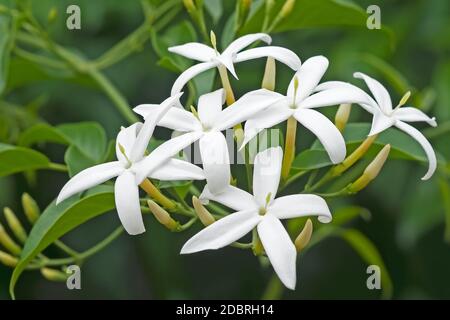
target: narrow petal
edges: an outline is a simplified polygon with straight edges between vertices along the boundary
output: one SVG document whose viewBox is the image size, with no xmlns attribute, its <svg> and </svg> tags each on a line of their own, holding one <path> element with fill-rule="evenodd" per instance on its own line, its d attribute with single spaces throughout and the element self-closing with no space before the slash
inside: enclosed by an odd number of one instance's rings
<svg viewBox="0 0 450 320">
<path fill-rule="evenodd" d="M 160 104 L 160 106 L 153 116 L 145 118 L 144 123 L 139 131 L 135 142 L 133 145 L 130 155 L 130 159 L 132 162 L 139 161 L 143 156 L 146 150 L 149 143 L 154 130 L 157 124 L 165 115 L 170 108 L 179 103 L 180 96 L 184 93 L 180 92 L 168 98 Z M 174 108 L 174 110 L 182 110 L 178 108 Z"/>
<path fill-rule="evenodd" d="M 261 47 L 249 49 L 238 53 L 234 62 L 236 63 L 249 60 L 256 59 L 263 57 L 271 57 L 286 65 L 295 71 L 299 69 L 301 65 L 301 61 L 299 57 L 292 51 L 288 49 L 282 47 L 274 46 L 264 46 L 266 47 Z"/>
<path fill-rule="evenodd" d="M 209 189 L 207 184 L 203 190 L 199 198 L 203 204 L 208 204 L 209 200 L 211 200 L 219 203 L 234 210 L 239 211 L 252 209 L 257 210 L 257 205 L 254 199 L 253 195 L 243 190 L 236 187 L 230 185 L 225 188 L 222 192 L 214 194 Z"/>
<path fill-rule="evenodd" d="M 224 136 L 221 132 L 207 132 L 199 141 L 199 148 L 203 166 L 204 174 L 205 174 L 209 190 L 213 193 L 217 193 L 222 191 L 229 185 L 231 177 L 229 154 L 226 140 Z"/>
<path fill-rule="evenodd" d="M 381 83 L 374 79 L 360 72 L 357 72 L 353 74 L 355 78 L 359 78 L 364 80 L 369 88 L 378 104 L 382 110 L 386 113 L 392 112 L 392 104 L 390 96 L 386 89 Z"/>
<path fill-rule="evenodd" d="M 320 222 L 327 223 L 331 221 L 332 217 L 329 209 L 324 199 L 319 196 L 310 194 L 298 194 L 296 195 L 289 195 L 275 199 L 269 208 L 268 211 L 280 219 L 288 219 L 313 215 L 317 215 Z"/>
<path fill-rule="evenodd" d="M 191 42 L 182 45 L 170 47 L 168 49 L 169 52 L 175 53 L 190 59 L 199 60 L 197 61 L 205 62 L 210 61 L 216 54 L 214 49 L 202 43 Z"/>
<path fill-rule="evenodd" d="M 372 122 L 371 130 L 369 134 L 369 136 L 371 136 L 380 133 L 385 130 L 389 128 L 395 124 L 395 118 L 386 116 L 379 110 L 378 110 L 374 112 Z"/>
<path fill-rule="evenodd" d="M 235 70 L 234 64 L 234 60 L 233 56 L 222 55 L 217 57 L 216 56 L 216 60 L 220 62 L 221 64 L 225 66 L 228 71 L 232 74 L 234 78 L 238 79 L 238 77 Z"/>
<path fill-rule="evenodd" d="M 277 192 L 280 179 L 281 170 L 283 154 L 281 147 L 271 147 L 257 154 L 254 161 L 253 184 L 253 192 L 256 201 L 260 207 L 266 207 L 268 199 L 270 203 L 275 197 Z"/>
<path fill-rule="evenodd" d="M 140 209 L 139 192 L 138 188 L 135 182 L 135 176 L 129 170 L 125 170 L 116 180 L 115 185 L 115 202 L 120 221 L 127 232 L 132 235 L 136 235 L 145 232 L 145 229 Z"/>
<path fill-rule="evenodd" d="M 235 241 L 237 241 L 253 229 L 262 218 L 253 210 L 245 210 L 243 211 L 235 212 L 215 222 L 198 233 L 186 242 L 181 250 L 181 254 L 187 254 L 207 250 L 213 250 L 221 248 L 230 244 Z"/>
<path fill-rule="evenodd" d="M 401 121 L 397 121 L 395 125 L 398 128 L 408 134 L 418 142 L 422 147 L 425 152 L 428 159 L 429 165 L 427 173 L 422 177 L 422 180 L 427 180 L 432 177 L 435 171 L 437 166 L 437 162 L 436 155 L 432 146 L 422 133 L 418 130 L 410 125 L 405 123 Z"/>
<path fill-rule="evenodd" d="M 184 132 L 192 131 L 201 130 L 201 125 L 197 118 L 191 113 L 181 108 L 174 107 L 169 109 L 165 115 L 158 121 L 158 125 L 164 127 L 177 131 Z M 146 120 L 155 117 L 158 113 L 161 106 L 159 105 L 140 105 L 133 109 L 137 114 L 143 115 Z"/>
<path fill-rule="evenodd" d="M 407 122 L 422 122 L 420 121 L 426 122 L 430 125 L 434 127 L 438 126 L 437 125 L 435 118 L 431 118 L 425 114 L 425 113 L 418 109 L 413 107 L 400 107 L 393 112 L 393 115 L 396 119 Z"/>
<path fill-rule="evenodd" d="M 172 87 L 171 91 L 171 95 L 181 92 L 186 83 L 199 74 L 203 72 L 212 68 L 216 67 L 219 63 L 218 61 L 213 61 L 209 62 L 205 62 L 194 65 L 187 69 L 182 73 L 180 75 L 175 81 Z"/>
<path fill-rule="evenodd" d="M 222 110 L 222 106 L 225 101 L 225 92 L 222 88 L 213 92 L 202 95 L 199 99 L 198 104 L 198 114 L 201 121 L 204 126 L 211 127 L 213 126 L 214 122 L 219 116 Z"/>
<path fill-rule="evenodd" d="M 94 166 L 86 169 L 80 172 L 70 179 L 64 186 L 57 197 L 56 204 L 58 204 L 68 198 L 75 194 L 83 191 L 100 184 L 121 174 L 125 169 L 121 162 L 115 161 Z"/>
<path fill-rule="evenodd" d="M 287 288 L 294 290 L 296 285 L 296 258 L 297 254 L 296 249 L 289 236 L 279 219 L 272 215 L 267 214 L 257 226 L 258 234 L 263 245 L 265 251 L 273 267 L 279 278 Z"/>
<path fill-rule="evenodd" d="M 171 139 L 167 141 L 160 145 L 147 156 L 142 160 L 134 164 L 132 168 L 136 175 L 136 183 L 139 184 L 167 159 L 171 158 L 179 152 L 199 139 L 203 134 L 202 132 L 198 132 L 194 132 L 186 133 L 180 136 Z"/>
<path fill-rule="evenodd" d="M 157 179 L 162 181 L 185 180 L 202 180 L 206 178 L 201 168 L 189 162 L 178 159 L 169 159 L 168 161 L 163 163 L 152 172 L 150 174 L 150 178 Z"/>
<path fill-rule="evenodd" d="M 259 40 L 260 40 L 269 44 L 271 43 L 271 38 L 268 34 L 260 33 L 256 33 L 254 34 L 249 34 L 238 38 L 229 44 L 227 48 L 223 51 L 221 55 L 224 56 L 233 56 L 243 49 L 250 45 L 251 44 Z"/>
<path fill-rule="evenodd" d="M 255 137 L 258 133 L 267 128 L 270 128 L 286 120 L 294 114 L 294 110 L 289 107 L 289 101 L 286 99 L 279 101 L 260 112 L 256 114 L 252 117 L 246 121 L 244 129 L 244 140 L 240 148 L 242 149 L 249 141 Z"/>
<path fill-rule="evenodd" d="M 264 89 L 259 89 L 247 93 L 231 105 L 223 110 L 217 120 L 214 126 L 215 129 L 221 131 L 232 127 L 237 124 L 247 120 L 259 112 L 285 97 L 283 95 Z"/>
<path fill-rule="evenodd" d="M 342 135 L 332 122 L 326 117 L 320 113 L 312 109 L 306 109 L 300 108 L 295 112 L 294 116 L 300 123 L 317 136 L 317 137 L 324 147 L 333 163 L 339 163 L 343 161 L 346 155 L 346 147 L 344 139 Z"/>
<path fill-rule="evenodd" d="M 142 127 L 142 123 L 136 123 L 125 128 L 121 128 L 121 129 L 117 136 L 116 141 L 116 158 L 124 164 L 127 164 L 131 154 L 132 149 L 137 137 L 138 133 Z M 123 147 L 126 156 L 121 152 L 119 145 Z"/>
<path fill-rule="evenodd" d="M 295 90 L 294 85 L 294 81 L 295 77 L 297 77 L 299 85 L 297 90 L 297 94 L 295 100 L 298 104 L 300 102 L 311 94 L 320 81 L 327 69 L 329 64 L 328 59 L 323 56 L 315 56 L 306 60 L 301 66 L 294 77 L 292 79 L 288 87 L 287 96 L 293 99 Z"/>
</svg>

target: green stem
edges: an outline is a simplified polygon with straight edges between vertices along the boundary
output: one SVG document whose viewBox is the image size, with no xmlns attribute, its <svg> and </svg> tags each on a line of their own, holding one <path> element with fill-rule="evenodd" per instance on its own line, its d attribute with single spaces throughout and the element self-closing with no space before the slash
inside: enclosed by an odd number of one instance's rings
<svg viewBox="0 0 450 320">
<path fill-rule="evenodd" d="M 60 240 L 56 240 L 54 243 L 54 245 L 66 253 L 74 258 L 79 259 L 79 253 L 71 248 L 61 241 Z"/>
<path fill-rule="evenodd" d="M 62 164 L 50 162 L 48 166 L 48 169 L 61 172 L 67 172 L 68 170 L 67 166 Z"/>
<path fill-rule="evenodd" d="M 281 299 L 284 289 L 284 288 L 281 282 L 275 274 L 274 274 L 269 281 L 269 282 L 265 290 L 261 299 L 264 300 L 277 300 Z"/>
</svg>

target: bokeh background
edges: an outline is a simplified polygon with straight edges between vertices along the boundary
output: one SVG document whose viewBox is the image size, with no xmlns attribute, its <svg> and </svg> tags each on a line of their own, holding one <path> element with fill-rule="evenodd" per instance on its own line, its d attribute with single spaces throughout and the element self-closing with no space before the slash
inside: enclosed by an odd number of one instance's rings
<svg viewBox="0 0 450 320">
<path fill-rule="evenodd" d="M 298 29 L 272 35 L 274 44 L 289 47 L 303 59 L 320 53 L 330 59 L 330 67 L 325 78 L 352 81 L 353 71 L 368 72 L 385 83 L 391 90 L 394 103 L 403 95 L 402 87 L 413 90 L 414 98 L 426 112 L 437 117 L 440 131 L 426 131 L 437 151 L 446 159 L 450 159 L 449 135 L 450 121 L 450 2 L 446 0 L 387 0 L 354 0 L 363 9 L 372 4 L 380 5 L 382 22 L 392 33 L 345 26 Z M 146 217 L 147 233 L 134 237 L 123 235 L 110 246 L 86 262 L 82 269 L 82 290 L 68 291 L 64 284 L 46 281 L 38 272 L 26 272 L 19 282 L 16 292 L 19 298 L 42 299 L 156 299 L 192 298 L 197 299 L 219 299 L 260 298 L 272 274 L 271 268 L 262 268 L 251 252 L 231 248 L 185 256 L 177 255 L 181 246 L 200 226 L 179 234 L 171 233 L 151 218 Z M 371 220 L 357 219 L 350 224 L 372 240 L 381 254 L 392 279 L 395 299 L 416 298 L 450 298 L 450 237 L 445 241 L 446 219 L 450 223 L 450 206 L 441 185 L 449 183 L 445 172 L 426 182 L 419 180 L 426 168 L 418 163 L 390 160 L 376 181 L 350 201 L 371 211 Z M 6 90 L 0 98 L 0 142 L 15 143 L 20 132 L 39 120 L 55 124 L 84 121 L 98 121 L 105 129 L 111 140 L 120 126 L 126 123 L 102 92 L 82 76 L 68 77 L 50 73 L 13 55 Z M 55 41 L 88 58 L 96 58 L 141 25 L 144 18 L 140 1 L 101 0 L 93 1 L 33 0 L 33 11 Z M 282 298 L 291 299 L 380 298 L 380 291 L 366 289 L 366 263 L 340 238 L 329 238 L 302 255 L 298 263 L 298 287 L 295 292 L 285 291 Z M 162 101 L 166 97 L 177 74 L 164 68 L 151 41 L 147 41 L 138 51 L 105 70 L 106 74 L 132 105 Z M 39 171 L 35 184 L 31 184 L 20 174 L 0 178 L 0 207 L 9 206 L 17 212 L 21 212 L 20 197 L 23 192 L 29 192 L 43 208 L 52 201 L 68 177 L 63 173 Z M 89 221 L 63 238 L 75 248 L 83 249 L 100 240 L 119 224 L 114 212 Z M 239 79 L 238 95 L 260 84 L 265 61 L 261 60 L 238 65 Z M 186 10 L 181 10 L 168 25 L 156 34 L 165 41 L 182 42 L 185 37 L 173 31 L 180 23 L 191 23 Z M 223 13 L 214 21 L 208 16 L 208 29 L 214 29 L 219 38 L 236 1 L 223 0 Z M 65 10 L 69 4 L 77 4 L 81 7 L 82 30 L 67 30 Z M 0 299 L 8 299 L 8 284 L 12 269 L 0 265 Z M 292 75 L 285 66 L 278 69 L 277 88 L 283 91 Z M 52 145 L 39 147 L 54 159 L 62 160 L 64 148 Z M 354 108 L 350 120 L 368 120 Z M 163 139 L 169 133 L 160 129 L 156 135 Z M 299 142 L 299 148 L 306 146 L 311 140 L 305 139 Z M 56 17 L 48 23 L 48 14 L 53 9 Z M 12 5 L 13 1 L 0 0 L 0 5 Z M 335 109 L 327 111 L 332 116 Z"/>
</svg>

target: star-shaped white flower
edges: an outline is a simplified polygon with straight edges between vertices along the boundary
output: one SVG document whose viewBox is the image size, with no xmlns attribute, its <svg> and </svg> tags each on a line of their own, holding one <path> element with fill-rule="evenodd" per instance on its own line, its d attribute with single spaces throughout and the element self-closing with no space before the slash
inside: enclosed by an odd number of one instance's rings
<svg viewBox="0 0 450 320">
<path fill-rule="evenodd" d="M 261 130 L 272 127 L 286 120 L 292 116 L 300 123 L 317 136 L 317 137 L 328 153 L 333 163 L 338 163 L 344 160 L 346 153 L 346 149 L 345 142 L 340 132 L 329 119 L 317 111 L 313 110 L 315 108 L 340 104 L 345 103 L 365 102 L 368 96 L 360 89 L 349 84 L 345 87 L 333 88 L 317 92 L 318 85 L 328 67 L 329 62 L 324 56 L 316 56 L 310 58 L 304 62 L 291 81 L 288 88 L 286 96 L 273 92 L 273 96 L 280 96 L 279 100 L 273 105 L 260 112 L 246 122 L 245 127 L 244 139 L 241 149 L 249 141 L 257 135 Z"/>
<path fill-rule="evenodd" d="M 216 201 L 237 211 L 215 222 L 198 233 L 185 243 L 181 251 L 182 254 L 192 253 L 204 250 L 221 248 L 238 240 L 256 227 L 265 251 L 276 273 L 287 288 L 294 289 L 296 284 L 296 248 L 279 219 L 285 219 L 316 215 L 321 222 L 326 223 L 331 221 L 331 214 L 325 200 L 316 195 L 308 194 L 291 195 L 275 198 L 279 184 L 282 162 L 282 149 L 278 147 L 268 149 L 256 155 L 254 165 L 253 188 L 254 195 L 232 186 L 228 186 L 226 190 L 218 194 L 211 193 L 207 184 L 199 199 Z"/>
<path fill-rule="evenodd" d="M 429 164 L 428 170 L 421 180 L 426 180 L 430 178 L 436 169 L 437 163 L 436 156 L 432 146 L 421 132 L 405 122 L 425 122 L 434 127 L 438 126 L 435 119 L 429 117 L 419 109 L 412 107 L 403 107 L 409 96 L 408 92 L 397 106 L 393 109 L 391 99 L 389 94 L 385 87 L 378 81 L 362 73 L 356 72 L 354 77 L 363 79 L 366 83 L 372 94 L 375 100 L 368 96 L 368 102 L 361 104 L 366 110 L 373 114 L 372 126 L 369 135 L 374 135 L 382 132 L 390 127 L 394 126 L 409 135 L 421 145 L 427 156 Z M 335 84 L 336 88 L 340 84 Z"/>
<path fill-rule="evenodd" d="M 263 33 L 256 33 L 243 36 L 233 41 L 222 53 L 218 53 L 216 49 L 201 43 L 192 42 L 177 46 L 170 47 L 168 51 L 202 62 L 187 69 L 177 78 L 172 88 L 172 95 L 180 92 L 186 83 L 197 75 L 207 70 L 220 66 L 225 66 L 236 79 L 237 77 L 234 67 L 234 63 L 265 57 L 271 57 L 285 64 L 294 70 L 299 69 L 301 62 L 297 55 L 293 52 L 285 48 L 276 46 L 267 46 L 254 48 L 239 52 L 256 41 L 260 40 L 269 44 L 271 43 L 271 37 Z"/>
<path fill-rule="evenodd" d="M 186 139 L 173 139 L 160 145 L 148 155 L 144 157 L 147 146 L 157 122 L 172 105 L 173 97 L 170 101 L 166 100 L 161 106 L 159 113 L 155 115 L 154 121 L 148 121 L 144 124 L 136 123 L 120 131 L 116 140 L 116 154 L 118 161 L 109 162 L 88 168 L 80 172 L 73 177 L 64 185 L 57 198 L 56 205 L 75 194 L 83 191 L 116 177 L 115 186 L 115 202 L 118 215 L 126 231 L 133 235 L 139 234 L 145 231 L 140 208 L 139 193 L 138 185 L 147 177 L 162 180 L 200 180 L 205 178 L 202 169 L 188 162 L 177 159 L 171 159 L 178 151 L 186 147 Z M 146 173 L 142 178 L 138 178 L 139 172 L 145 169 Z M 142 163 L 143 159 L 148 160 L 144 167 Z"/>
<path fill-rule="evenodd" d="M 172 108 L 158 121 L 158 125 L 177 131 L 186 132 L 180 138 L 186 137 L 187 142 L 199 140 L 199 149 L 204 171 L 209 187 L 212 192 L 219 192 L 228 185 L 231 177 L 229 163 L 229 156 L 227 144 L 224 134 L 221 131 L 231 128 L 235 125 L 244 121 L 254 114 L 276 101 L 278 97 L 273 95 L 270 91 L 263 89 L 252 91 L 243 96 L 230 106 L 222 110 L 225 99 L 224 89 L 220 89 L 211 93 L 205 94 L 200 97 L 198 103 L 198 112 L 197 116 L 192 113 L 185 110 L 181 107 L 176 107 Z M 141 105 L 134 108 L 134 111 L 142 116 L 148 121 L 154 117 L 160 107 L 152 105 Z M 140 173 L 145 176 L 148 173 L 144 170 Z M 143 166 L 146 166 L 147 160 L 143 160 Z"/>
</svg>

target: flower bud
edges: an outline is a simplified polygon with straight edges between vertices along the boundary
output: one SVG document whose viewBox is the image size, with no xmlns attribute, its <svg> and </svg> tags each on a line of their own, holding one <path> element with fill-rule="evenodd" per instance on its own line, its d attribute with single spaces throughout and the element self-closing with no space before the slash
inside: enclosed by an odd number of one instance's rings
<svg viewBox="0 0 450 320">
<path fill-rule="evenodd" d="M 54 22 L 56 20 L 58 13 L 57 9 L 56 7 L 52 7 L 49 12 L 47 17 L 47 21 L 50 23 Z"/>
<path fill-rule="evenodd" d="M 67 280 L 68 276 L 69 275 L 59 270 L 54 269 L 45 267 L 43 268 L 41 268 L 40 271 L 44 278 L 45 278 L 48 280 L 58 282 L 64 282 Z"/>
<path fill-rule="evenodd" d="M 274 58 L 270 57 L 268 57 L 266 62 L 264 75 L 262 83 L 262 88 L 264 88 L 268 90 L 274 91 L 275 87 L 276 73 L 276 64 Z"/>
<path fill-rule="evenodd" d="M 29 195 L 29 194 L 25 193 L 22 196 L 22 206 L 24 210 L 24 212 L 28 220 L 31 224 L 34 224 L 38 219 L 40 215 L 40 210 L 37 204 L 33 198 Z"/>
<path fill-rule="evenodd" d="M 343 132 L 348 121 L 350 115 L 351 109 L 351 104 L 341 104 L 338 109 L 336 113 L 335 120 L 335 125 L 341 133 L 342 132 Z"/>
<path fill-rule="evenodd" d="M 6 207 L 4 209 L 4 214 L 7 222 L 11 230 L 19 241 L 23 243 L 25 243 L 27 238 L 27 234 L 21 223 L 14 213 L 10 208 Z"/>
<path fill-rule="evenodd" d="M 237 12 L 237 22 L 236 27 L 238 28 L 244 24 L 248 16 L 249 10 L 251 6 L 252 2 L 252 0 L 240 0 L 238 1 Z"/>
<path fill-rule="evenodd" d="M 313 226 L 312 221 L 308 219 L 305 224 L 302 230 L 295 240 L 294 244 L 295 244 L 297 251 L 300 252 L 309 244 L 312 234 L 313 230 Z"/>
<path fill-rule="evenodd" d="M 176 230 L 179 226 L 179 223 L 172 218 L 171 217 L 169 213 L 161 207 L 155 202 L 151 200 L 148 200 L 147 203 L 150 210 L 158 221 L 167 228 L 172 231 Z"/>
<path fill-rule="evenodd" d="M 192 196 L 192 203 L 198 217 L 204 226 L 208 226 L 215 222 L 215 219 L 209 211 L 207 210 L 196 196 Z"/>
<path fill-rule="evenodd" d="M 11 253 L 15 255 L 19 256 L 21 252 L 21 247 L 15 243 L 7 233 L 3 226 L 0 223 L 0 244 Z"/>
<path fill-rule="evenodd" d="M 183 3 L 188 12 L 190 13 L 196 10 L 195 4 L 194 4 L 193 0 L 183 0 Z"/>
<path fill-rule="evenodd" d="M 286 0 L 280 12 L 280 16 L 283 18 L 286 18 L 293 10 L 296 0 Z"/>
<path fill-rule="evenodd" d="M 7 253 L 0 250 L 0 263 L 1 263 L 6 266 L 10 267 L 14 267 L 17 265 L 18 261 L 18 259 Z"/>
<path fill-rule="evenodd" d="M 380 171 L 388 157 L 390 150 L 390 144 L 386 144 L 368 166 L 366 168 L 360 178 L 359 178 L 353 183 L 348 187 L 348 190 L 351 194 L 357 192 L 363 189 L 373 180 L 377 177 Z"/>
</svg>

